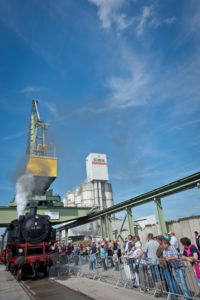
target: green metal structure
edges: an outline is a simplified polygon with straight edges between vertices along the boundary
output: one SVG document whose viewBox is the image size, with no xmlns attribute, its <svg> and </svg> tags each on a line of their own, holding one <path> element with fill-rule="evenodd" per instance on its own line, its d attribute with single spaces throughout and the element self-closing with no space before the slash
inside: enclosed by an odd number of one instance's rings
<svg viewBox="0 0 200 300">
<path fill-rule="evenodd" d="M 160 232 L 164 234 L 165 233 L 167 233 L 167 229 L 164 217 L 163 209 L 162 207 L 161 200 L 157 198 L 154 199 L 154 200 L 156 208 L 157 215 L 158 219 L 159 229 L 160 227 Z"/>
<path fill-rule="evenodd" d="M 161 199 L 175 194 L 181 192 L 197 187 L 198 187 L 200 191 L 200 172 L 191 175 L 172 182 L 168 184 L 153 190 L 130 199 L 122 202 L 113 206 L 92 214 L 80 219 L 60 227 L 56 230 L 60 231 L 82 225 L 96 220 L 101 219 L 101 225 L 102 237 L 105 238 L 106 234 L 105 222 L 105 218 L 110 218 L 109 223 L 112 223 L 111 222 L 111 215 L 121 211 L 126 210 L 126 215 L 122 224 L 119 236 L 123 228 L 126 218 L 128 218 L 129 229 L 129 233 L 133 235 L 135 234 L 133 223 L 132 211 L 131 209 L 142 204 L 150 202 L 154 202 L 156 209 L 160 231 L 163 234 L 167 232 L 166 224 L 165 222 L 163 210 L 161 202 Z M 111 231 L 110 233 L 111 224 L 109 225 L 108 234 L 111 237 Z"/>
<path fill-rule="evenodd" d="M 112 220 L 111 216 L 107 215 L 106 218 L 107 228 L 108 232 L 108 236 L 109 240 L 112 240 L 113 239 L 112 226 Z"/>
<path fill-rule="evenodd" d="M 76 220 L 81 217 L 86 217 L 90 212 L 91 208 L 87 207 L 88 208 L 82 207 L 78 207 L 80 208 L 74 207 L 66 207 L 60 206 L 62 207 L 58 207 L 48 206 L 50 207 L 44 206 L 38 206 L 38 214 L 47 214 L 51 217 L 51 221 L 54 225 L 66 222 L 67 221 L 71 221 Z M 17 219 L 17 214 L 16 207 L 7 207 L 1 206 L 0 209 L 0 227 L 6 227 L 12 220 Z M 26 208 L 24 212 L 25 213 L 29 211 L 29 208 Z"/>
<path fill-rule="evenodd" d="M 48 148 L 45 142 L 45 132 L 48 128 L 49 125 L 42 120 L 40 119 L 40 115 L 38 109 L 38 100 L 32 100 L 32 108 L 30 120 L 30 124 L 29 131 L 27 148 L 26 153 L 30 155 L 46 155 L 47 150 Z"/>
<path fill-rule="evenodd" d="M 128 220 L 129 228 L 129 232 L 132 236 L 135 235 L 135 231 L 133 223 L 132 209 L 129 207 L 127 207 L 126 210 Z"/>
</svg>

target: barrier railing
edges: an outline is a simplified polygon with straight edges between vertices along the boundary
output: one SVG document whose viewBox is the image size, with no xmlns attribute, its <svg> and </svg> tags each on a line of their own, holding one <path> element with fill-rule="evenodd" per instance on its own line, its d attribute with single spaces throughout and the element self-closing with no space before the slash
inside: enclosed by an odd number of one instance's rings
<svg viewBox="0 0 200 300">
<path fill-rule="evenodd" d="M 58 276 L 69 275 L 82 276 L 98 280 L 105 281 L 109 283 L 129 288 L 137 288 L 142 292 L 149 293 L 157 297 L 164 296 L 168 299 L 188 299 L 195 300 L 200 299 L 200 280 L 196 274 L 192 264 L 187 261 L 176 260 L 177 263 L 172 266 L 164 260 L 158 259 L 154 264 L 148 259 L 142 261 L 123 258 L 109 257 L 102 258 L 95 255 L 88 256 L 76 255 L 77 256 L 72 255 L 70 256 L 65 256 L 65 268 L 61 270 L 61 273 L 58 272 Z"/>
</svg>

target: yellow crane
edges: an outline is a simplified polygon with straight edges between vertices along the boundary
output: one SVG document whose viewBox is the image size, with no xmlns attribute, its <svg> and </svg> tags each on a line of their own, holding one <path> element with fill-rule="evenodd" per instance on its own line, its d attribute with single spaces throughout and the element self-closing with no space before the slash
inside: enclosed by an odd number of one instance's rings
<svg viewBox="0 0 200 300">
<path fill-rule="evenodd" d="M 26 167 L 26 173 L 31 172 L 35 178 L 35 185 L 34 194 L 41 195 L 45 193 L 51 184 L 57 176 L 57 161 L 55 147 L 53 149 L 46 144 L 46 132 L 48 129 L 48 124 L 41 120 L 38 108 L 38 100 L 32 100 L 32 108 L 30 120 L 30 124 L 27 149 L 26 153 L 28 154 L 28 161 Z"/>
</svg>

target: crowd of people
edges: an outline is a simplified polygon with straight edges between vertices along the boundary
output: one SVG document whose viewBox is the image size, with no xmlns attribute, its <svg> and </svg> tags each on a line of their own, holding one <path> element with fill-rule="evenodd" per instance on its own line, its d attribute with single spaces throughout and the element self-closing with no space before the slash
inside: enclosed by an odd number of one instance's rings
<svg viewBox="0 0 200 300">
<path fill-rule="evenodd" d="M 191 265 L 191 270 L 193 270 L 198 284 L 200 287 L 200 252 L 199 250 L 200 246 L 199 242 L 200 238 L 197 232 L 195 232 L 196 240 L 196 245 L 192 244 L 190 239 L 186 237 L 179 239 L 183 249 L 182 253 L 180 252 L 178 240 L 172 231 L 163 236 L 161 235 L 155 237 L 150 233 L 148 234 L 146 243 L 142 246 L 139 237 L 132 237 L 130 234 L 127 238 L 127 241 L 125 249 L 125 256 L 129 264 L 130 268 L 135 274 L 135 278 L 134 287 L 138 287 L 140 285 L 147 286 L 147 282 L 149 282 L 147 268 L 149 264 L 151 276 L 155 285 L 155 297 L 160 297 L 163 291 L 168 291 L 173 294 L 180 294 L 180 290 L 187 300 L 190 298 L 190 294 L 186 279 L 184 260 L 189 262 Z"/>
<path fill-rule="evenodd" d="M 135 276 L 134 277 L 133 287 L 138 288 L 139 286 L 145 289 L 149 284 L 150 281 L 154 283 L 155 287 L 155 297 L 160 297 L 163 291 L 175 294 L 182 293 L 186 299 L 190 299 L 190 292 L 187 284 L 185 271 L 184 260 L 189 262 L 191 266 L 191 271 L 195 274 L 198 285 L 200 286 L 200 236 L 197 231 L 195 233 L 196 245 L 191 243 L 190 239 L 186 237 L 180 238 L 180 244 L 183 250 L 181 254 L 178 240 L 172 231 L 167 234 L 156 236 L 150 233 L 148 234 L 146 243 L 143 246 L 139 236 L 134 236 L 128 235 L 123 245 L 119 240 L 100 240 L 96 243 L 89 244 L 83 247 L 81 244 L 77 244 L 69 245 L 59 251 L 64 251 L 66 258 L 73 254 L 75 265 L 77 265 L 82 262 L 83 256 L 88 261 L 90 270 L 96 269 L 98 260 L 100 260 L 104 270 L 107 271 L 108 267 L 115 268 L 116 271 L 119 271 L 120 264 L 124 263 Z"/>
</svg>

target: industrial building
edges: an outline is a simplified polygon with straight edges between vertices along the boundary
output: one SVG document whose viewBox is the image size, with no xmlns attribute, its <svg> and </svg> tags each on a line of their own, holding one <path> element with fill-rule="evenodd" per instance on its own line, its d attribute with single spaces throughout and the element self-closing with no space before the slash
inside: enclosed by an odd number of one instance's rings
<svg viewBox="0 0 200 300">
<path fill-rule="evenodd" d="M 72 191 L 67 192 L 63 198 L 63 202 L 65 207 L 99 207 L 101 210 L 112 206 L 113 202 L 112 185 L 108 182 L 109 178 L 107 157 L 106 154 L 90 153 L 86 159 L 86 182 L 82 183 L 78 186 Z M 73 241 L 85 239 L 97 239 L 101 237 L 101 227 L 99 221 L 96 221 L 68 230 L 68 238 Z M 142 228 L 146 225 L 152 224 L 156 224 L 155 216 L 150 216 L 145 218 L 139 219 L 134 222 L 134 225 L 137 231 Z M 113 215 L 112 217 L 113 227 L 114 231 L 113 232 L 115 237 L 117 238 L 121 228 L 123 221 L 123 219 L 118 218 Z M 128 221 L 126 220 L 124 224 L 123 230 L 121 233 L 121 237 L 124 238 L 128 235 Z M 61 239 L 65 242 L 65 231 L 62 231 L 62 235 Z"/>
<path fill-rule="evenodd" d="M 86 182 L 82 183 L 72 191 L 67 192 L 63 198 L 63 202 L 65 207 L 75 206 L 80 207 L 99 207 L 100 209 L 104 209 L 112 206 L 113 204 L 112 185 L 108 182 L 109 178 L 108 173 L 108 167 L 107 158 L 106 154 L 90 153 L 86 159 L 86 175 L 87 177 Z"/>
<path fill-rule="evenodd" d="M 108 171 L 108 165 L 107 158 L 106 154 L 90 153 L 86 159 L 86 182 L 82 183 L 78 186 L 72 191 L 67 192 L 63 199 L 64 207 L 87 207 L 98 208 L 101 210 L 112 206 L 113 202 L 112 185 L 108 182 L 109 178 Z M 69 230 L 68 237 L 74 240 L 78 239 L 78 238 L 82 239 L 93 238 L 100 236 L 100 221 L 95 221 L 95 222 Z"/>
</svg>

